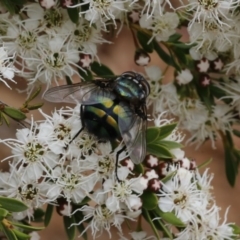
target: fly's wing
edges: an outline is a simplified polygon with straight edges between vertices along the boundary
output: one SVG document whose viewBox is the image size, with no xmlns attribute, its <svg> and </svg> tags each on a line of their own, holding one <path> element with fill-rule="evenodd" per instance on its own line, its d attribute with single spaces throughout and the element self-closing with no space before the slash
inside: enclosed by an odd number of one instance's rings
<svg viewBox="0 0 240 240">
<path fill-rule="evenodd" d="M 50 89 L 44 94 L 44 98 L 48 101 L 53 102 L 58 102 L 75 103 L 79 102 L 85 105 L 95 104 L 101 102 L 108 101 L 106 100 L 112 99 L 112 100 L 116 98 L 115 94 L 114 94 L 107 90 L 99 87 L 92 81 L 93 82 L 83 82 L 71 85 L 66 85 L 54 87 Z"/>
<path fill-rule="evenodd" d="M 134 112 L 130 107 L 122 103 L 120 103 L 120 108 L 118 113 L 119 115 L 118 122 L 119 128 L 121 135 L 129 153 L 129 155 L 131 159 L 135 164 L 139 164 L 140 163 L 144 160 L 146 153 L 146 132 L 147 122 L 136 114 Z"/>
</svg>

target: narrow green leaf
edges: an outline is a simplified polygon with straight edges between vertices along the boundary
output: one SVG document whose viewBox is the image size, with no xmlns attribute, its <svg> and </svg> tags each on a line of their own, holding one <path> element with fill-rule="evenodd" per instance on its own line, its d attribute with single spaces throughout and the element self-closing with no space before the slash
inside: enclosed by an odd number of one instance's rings
<svg viewBox="0 0 240 240">
<path fill-rule="evenodd" d="M 174 68 L 176 67 L 174 62 L 172 58 L 170 58 L 172 57 L 168 55 L 155 40 L 152 41 L 153 45 L 153 46 L 155 50 L 161 59 L 167 64 L 174 67 Z"/>
<path fill-rule="evenodd" d="M 139 42 L 142 47 L 146 52 L 151 53 L 153 52 L 153 47 L 152 40 L 148 45 L 148 43 L 150 39 L 152 37 L 139 31 L 137 33 L 137 37 Z"/>
<path fill-rule="evenodd" d="M 141 194 L 142 205 L 143 203 L 143 208 L 147 210 L 151 210 L 156 208 L 158 204 L 158 199 L 156 195 L 156 194 L 153 193 L 149 191 L 144 191 L 142 195 Z"/>
<path fill-rule="evenodd" d="M 5 226 L 4 224 L 0 223 L 0 228 L 3 232 L 5 236 L 6 236 L 8 240 L 18 240 L 14 232 Z"/>
<path fill-rule="evenodd" d="M 54 206 L 50 204 L 48 204 L 46 209 L 44 221 L 44 225 L 46 228 L 49 224 L 53 213 Z"/>
<path fill-rule="evenodd" d="M 39 231 L 44 229 L 44 227 L 40 227 L 28 225 L 23 224 L 15 222 L 12 222 L 12 225 L 19 227 L 25 230 L 34 231 Z"/>
<path fill-rule="evenodd" d="M 237 235 L 239 235 L 240 233 L 240 227 L 234 224 L 232 224 L 229 226 L 233 229 L 233 233 Z"/>
<path fill-rule="evenodd" d="M 205 161 L 201 164 L 196 167 L 199 169 L 204 168 L 209 165 L 212 161 L 212 158 L 209 158 L 209 159 Z"/>
<path fill-rule="evenodd" d="M 139 174 L 143 174 L 145 169 L 144 170 L 144 166 L 141 164 L 136 164 L 138 165 L 134 165 L 134 172 L 138 173 Z"/>
<path fill-rule="evenodd" d="M 84 71 L 81 69 L 78 70 L 78 71 L 80 75 L 82 80 L 85 81 L 92 81 L 94 79 L 92 73 L 89 69 L 84 69 Z"/>
<path fill-rule="evenodd" d="M 30 110 L 35 110 L 40 108 L 45 104 L 43 103 L 37 103 L 39 104 L 29 105 L 28 104 L 27 109 Z"/>
<path fill-rule="evenodd" d="M 97 76 L 101 77 L 105 78 L 103 77 L 110 76 L 114 76 L 114 73 L 106 66 L 102 64 L 101 65 L 97 62 L 96 61 L 91 64 L 91 69 Z"/>
<path fill-rule="evenodd" d="M 151 127 L 147 129 L 146 134 L 146 141 L 147 143 L 151 143 L 155 141 L 158 137 L 160 134 L 160 128 L 158 127 Z"/>
<path fill-rule="evenodd" d="M 1 208 L 0 209 L 0 220 L 1 220 L 6 217 L 9 213 L 10 212 L 5 209 Z"/>
<path fill-rule="evenodd" d="M 10 117 L 17 120 L 22 120 L 26 119 L 26 115 L 24 113 L 17 109 L 11 107 L 5 106 L 3 110 L 4 113 Z"/>
<path fill-rule="evenodd" d="M 142 214 L 146 221 L 148 222 L 152 229 L 154 233 L 157 238 L 157 239 L 161 239 L 160 238 L 158 231 L 155 226 L 150 216 L 148 211 L 147 210 L 143 208 L 142 210 Z"/>
<path fill-rule="evenodd" d="M 165 140 L 161 140 L 159 141 L 155 141 L 155 143 L 160 144 L 162 146 L 163 146 L 169 150 L 171 149 L 182 148 L 183 146 L 183 145 L 177 142 L 169 141 Z"/>
<path fill-rule="evenodd" d="M 7 125 L 8 127 L 10 124 L 10 123 L 9 119 L 6 114 L 2 113 L 1 112 L 1 116 L 4 121 Z"/>
<path fill-rule="evenodd" d="M 236 129 L 233 129 L 233 134 L 240 138 L 240 131 Z"/>
<path fill-rule="evenodd" d="M 32 238 L 27 234 L 20 231 L 16 229 L 11 230 L 13 231 L 16 236 L 18 240 L 24 240 Z"/>
<path fill-rule="evenodd" d="M 78 225 L 77 224 L 77 228 L 79 232 L 80 233 L 82 238 L 85 240 L 89 239 L 88 238 L 87 233 L 85 230 L 84 224 L 83 223 Z M 77 223 L 78 223 L 82 221 L 84 216 L 82 212 L 78 212 L 74 214 L 76 224 Z"/>
<path fill-rule="evenodd" d="M 28 98 L 26 101 L 26 103 L 31 101 L 37 97 L 41 91 L 41 87 L 39 86 Z"/>
<path fill-rule="evenodd" d="M 187 50 L 191 49 L 194 45 L 195 44 L 189 44 L 181 42 L 177 42 L 179 43 L 170 43 L 174 46 L 173 47 L 185 50 Z"/>
<path fill-rule="evenodd" d="M 155 211 L 154 209 L 153 211 L 151 211 L 153 218 L 153 222 L 155 226 L 158 226 L 158 230 L 159 228 L 162 233 L 163 231 L 164 236 L 168 237 L 169 239 L 173 239 L 173 236 L 171 232 L 166 225 L 160 218 L 159 216 Z"/>
<path fill-rule="evenodd" d="M 236 168 L 238 166 L 236 166 L 234 158 L 232 154 L 232 149 L 230 149 L 227 147 L 225 147 L 225 170 L 228 181 L 231 186 L 233 186 L 235 185 L 236 175 L 237 175 Z"/>
<path fill-rule="evenodd" d="M 165 221 L 168 223 L 169 223 L 177 227 L 185 227 L 185 225 L 176 215 L 171 212 L 163 212 L 161 209 L 157 208 L 153 211 L 155 211 L 155 213 Z M 161 197 L 159 201 L 161 202 Z"/>
<path fill-rule="evenodd" d="M 176 174 L 177 170 L 176 170 L 172 172 L 163 178 L 162 177 L 161 182 L 166 183 L 168 181 Z"/>
<path fill-rule="evenodd" d="M 71 77 L 67 76 L 66 77 L 66 81 L 67 85 L 72 85 L 73 83 Z"/>
<path fill-rule="evenodd" d="M 38 208 L 34 210 L 34 212 L 33 219 L 34 217 L 33 221 L 36 222 L 43 222 L 43 217 L 45 216 L 45 212 L 42 210 L 44 209 Z"/>
<path fill-rule="evenodd" d="M 76 226 L 70 226 L 74 223 L 75 223 L 73 215 L 72 217 L 68 217 L 64 216 L 63 219 L 64 223 L 64 227 L 67 234 L 69 240 L 73 240 L 75 238 Z"/>
<path fill-rule="evenodd" d="M 78 23 L 79 19 L 79 9 L 77 8 L 67 8 L 68 15 L 72 22 L 76 24 Z"/>
<path fill-rule="evenodd" d="M 177 42 L 182 36 L 182 35 L 178 33 L 174 33 L 174 34 L 170 36 L 167 42 Z"/>
<path fill-rule="evenodd" d="M 176 127 L 177 125 L 177 123 L 170 123 L 170 124 L 162 126 L 161 128 L 160 126 L 160 134 L 158 140 L 163 139 L 169 136 Z"/>
<path fill-rule="evenodd" d="M 147 152 L 151 154 L 158 156 L 156 157 L 170 159 L 174 157 L 170 151 L 163 146 L 162 146 L 158 144 L 147 144 Z"/>
<path fill-rule="evenodd" d="M 0 206 L 5 209 L 11 212 L 21 212 L 27 210 L 28 208 L 25 204 L 18 200 L 10 198 L 0 197 Z"/>
</svg>

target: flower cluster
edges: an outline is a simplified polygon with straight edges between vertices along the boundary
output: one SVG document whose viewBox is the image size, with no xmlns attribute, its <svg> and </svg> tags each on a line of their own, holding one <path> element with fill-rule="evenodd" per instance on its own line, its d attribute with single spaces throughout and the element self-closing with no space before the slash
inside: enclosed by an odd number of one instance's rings
<svg viewBox="0 0 240 240">
<path fill-rule="evenodd" d="M 230 224 L 224 223 L 219 226 L 219 209 L 216 205 L 210 191 L 212 177 L 206 170 L 202 176 L 198 171 L 194 162 L 185 157 L 185 153 L 176 145 L 168 150 L 174 156 L 173 160 L 165 162 L 161 161 L 154 155 L 147 155 L 144 163 L 145 169 L 143 173 L 139 175 L 125 150 L 121 153 L 116 171 L 115 166 L 117 152 L 121 146 L 113 148 L 110 142 L 101 140 L 85 131 L 76 136 L 82 125 L 79 116 L 80 105 L 74 108 L 60 109 L 50 116 L 40 111 L 46 120 L 32 122 L 30 128 L 18 129 L 15 139 L 7 139 L 0 141 L 13 150 L 12 154 L 4 160 L 10 160 L 10 172 L 0 173 L 1 185 L 0 195 L 20 200 L 28 206 L 28 210 L 13 214 L 14 219 L 21 220 L 27 218 L 32 221 L 35 209 L 42 207 L 46 203 L 56 205 L 61 215 L 70 217 L 74 215 L 79 221 L 72 223 L 71 227 L 88 223 L 82 234 L 90 228 L 94 238 L 100 235 L 105 229 L 111 237 L 111 227 L 115 225 L 123 239 L 121 225 L 125 219 L 135 221 L 147 208 L 148 202 L 143 195 L 149 192 L 153 194 L 155 207 L 159 207 L 159 212 L 174 213 L 184 230 L 176 234 L 171 233 L 177 239 L 193 239 L 200 235 L 202 240 L 208 237 L 219 239 L 231 239 L 235 236 Z M 165 145 L 173 143 L 178 144 L 183 140 L 183 136 L 175 129 L 163 138 Z M 166 130 L 171 125 L 171 121 L 162 118 L 163 113 L 157 117 L 155 121 L 156 126 Z M 85 204 L 91 200 L 91 205 Z M 156 220 L 161 219 L 161 214 Z"/>
<path fill-rule="evenodd" d="M 239 47 L 240 19 L 239 8 L 240 0 L 194 0 L 180 1 L 174 4 L 167 0 L 51 0 L 19 1 L 9 0 L 0 2 L 0 83 L 11 88 L 10 82 L 18 84 L 17 76 L 26 80 L 27 86 L 22 92 L 27 92 L 27 99 L 20 109 L 11 108 L 0 98 L 0 123 L 10 124 L 9 117 L 20 122 L 26 118 L 25 113 L 39 108 L 43 105 L 30 103 L 41 91 L 41 85 L 47 90 L 53 85 L 72 84 L 76 79 L 81 80 L 74 92 L 66 85 L 63 96 L 51 96 L 53 102 L 63 101 L 73 103 L 73 96 L 77 95 L 75 108 L 64 108 L 54 111 L 51 116 L 39 110 L 45 120 L 31 121 L 30 126 L 18 130 L 14 139 L 0 139 L 0 143 L 9 147 L 13 153 L 3 160 L 9 160 L 9 172 L 0 172 L 0 194 L 5 197 L 20 200 L 28 207 L 23 211 L 20 204 L 16 212 L 12 208 L 6 209 L 12 216 L 14 220 L 32 220 L 36 215 L 36 209 L 45 205 L 56 206 L 58 213 L 69 221 L 65 229 L 80 228 L 82 236 L 90 229 L 94 238 L 106 230 L 111 238 L 111 226 L 116 227 L 121 239 L 127 239 L 121 228 L 123 221 L 137 221 L 140 225 L 142 216 L 152 226 L 155 236 L 147 236 L 140 226 L 136 229 L 131 229 L 130 235 L 132 239 L 176 239 L 180 240 L 191 239 L 236 239 L 240 231 L 235 225 L 220 221 L 219 210 L 211 193 L 211 184 L 212 176 L 206 171 L 200 175 L 195 162 L 188 159 L 180 148 L 184 137 L 177 129 L 187 130 L 190 134 L 186 142 L 199 146 L 209 139 L 214 149 L 217 139 L 222 139 L 224 146 L 228 180 L 232 186 L 235 182 L 240 153 L 233 144 L 233 135 L 240 137 L 240 132 L 233 127 L 239 123 L 240 111 L 240 60 Z M 113 44 L 118 34 L 126 27 L 131 31 L 135 49 L 135 56 L 126 56 L 140 66 L 144 66 L 146 82 L 142 84 L 131 76 L 118 78 L 107 66 L 101 63 L 101 53 L 97 48 L 102 44 Z M 108 124 L 119 130 L 119 139 L 101 139 L 88 132 L 81 114 L 81 106 L 99 104 L 106 94 L 113 95 L 116 107 L 109 110 Z M 108 89 L 108 83 L 125 77 L 138 85 L 139 92 L 130 85 Z M 120 114 L 121 110 L 132 111 L 133 117 L 126 120 L 131 127 L 124 132 Z M 167 65 L 166 68 L 150 65 L 153 51 Z M 147 156 L 141 164 L 135 166 L 134 152 L 146 152 Z M 151 109 L 155 127 L 146 128 L 146 122 L 151 119 L 147 113 L 147 108 Z M 123 97 L 134 92 L 135 99 Z M 166 119 L 168 117 L 176 119 L 178 125 Z M 123 91 L 123 95 L 117 98 L 116 91 Z M 188 36 L 188 40 L 184 41 L 180 32 Z M 137 132 L 136 139 L 131 139 L 133 131 Z M 86 96 L 91 95 L 89 102 L 85 105 Z M 99 84 L 90 82 L 100 77 Z M 9 214 L 3 211 L 0 216 L 4 218 Z M 111 118 L 111 114 L 117 116 L 114 123 Z M 130 146 L 141 146 L 132 150 Z M 49 217 L 48 207 L 45 216 Z M 97 111 L 98 117 L 103 113 Z M 157 229 L 161 229 L 161 235 Z"/>
</svg>

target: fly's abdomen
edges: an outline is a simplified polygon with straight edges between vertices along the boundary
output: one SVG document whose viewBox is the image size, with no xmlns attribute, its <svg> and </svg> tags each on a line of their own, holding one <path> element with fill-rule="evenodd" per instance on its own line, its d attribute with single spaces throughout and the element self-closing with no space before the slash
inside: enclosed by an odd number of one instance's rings
<svg viewBox="0 0 240 240">
<path fill-rule="evenodd" d="M 121 135 L 119 131 L 118 122 L 118 116 L 119 115 L 114 112 L 114 108 L 118 105 L 111 100 L 108 101 L 103 103 L 101 103 L 92 105 L 88 105 L 84 106 L 82 120 L 84 123 L 88 131 L 101 139 L 110 139 L 108 140 L 115 139 L 121 139 Z"/>
</svg>

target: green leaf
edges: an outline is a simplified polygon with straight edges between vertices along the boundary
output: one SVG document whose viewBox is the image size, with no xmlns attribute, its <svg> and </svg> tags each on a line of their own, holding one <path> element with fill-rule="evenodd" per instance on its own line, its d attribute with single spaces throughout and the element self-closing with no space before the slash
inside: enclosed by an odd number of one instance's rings
<svg viewBox="0 0 240 240">
<path fill-rule="evenodd" d="M 40 108 L 45 104 L 43 103 L 37 103 L 39 104 L 29 105 L 28 104 L 27 109 L 30 110 L 35 110 Z"/>
<path fill-rule="evenodd" d="M 165 140 L 161 140 L 159 141 L 155 141 L 155 143 L 157 143 L 163 146 L 169 150 L 171 149 L 182 148 L 183 146 L 183 145 L 177 142 L 169 141 Z"/>
<path fill-rule="evenodd" d="M 195 45 L 193 44 L 188 44 L 181 42 L 177 42 L 179 43 L 171 43 L 171 45 L 175 48 L 186 50 L 192 49 L 191 48 Z"/>
<path fill-rule="evenodd" d="M 18 240 L 14 232 L 7 227 L 5 226 L 6 225 L 1 223 L 0 225 L 0 229 L 2 230 L 4 234 L 7 238 L 9 240 Z"/>
<path fill-rule="evenodd" d="M 1 208 L 0 209 L 0 220 L 1 220 L 6 217 L 9 213 L 10 212 L 5 209 Z"/>
<path fill-rule="evenodd" d="M 23 224 L 15 222 L 12 222 L 12 225 L 19 227 L 25 230 L 34 231 L 39 231 L 44 229 L 44 227 L 40 227 L 28 225 Z"/>
<path fill-rule="evenodd" d="M 102 64 L 100 65 L 99 63 L 95 61 L 95 63 L 94 61 L 91 65 L 91 70 L 98 76 L 104 78 L 107 76 L 114 76 L 114 73 L 106 66 Z"/>
<path fill-rule="evenodd" d="M 185 227 L 185 224 L 177 217 L 171 212 L 164 212 L 162 211 L 158 208 L 154 210 L 158 215 L 160 217 L 165 221 L 168 223 L 169 223 L 177 227 Z M 160 201 L 161 203 L 161 199 L 160 197 Z"/>
<path fill-rule="evenodd" d="M 2 118 L 7 125 L 8 127 L 10 124 L 10 123 L 9 119 L 6 114 L 2 113 L 0 113 Z M 1 123 L 0 125 L 2 125 Z"/>
<path fill-rule="evenodd" d="M 212 158 L 209 158 L 209 159 L 205 161 L 201 164 L 200 164 L 196 167 L 199 169 L 204 168 L 209 165 L 212 161 Z"/>
<path fill-rule="evenodd" d="M 225 170 L 228 181 L 231 186 L 234 186 L 235 184 L 236 177 L 237 173 L 237 166 L 235 162 L 234 155 L 233 157 L 232 149 L 230 149 L 227 147 L 225 147 Z"/>
<path fill-rule="evenodd" d="M 156 210 L 154 210 L 150 212 L 153 219 L 153 222 L 156 227 L 162 232 L 164 233 L 162 234 L 170 239 L 173 239 L 173 236 L 171 232 L 166 225 L 160 218 L 159 215 L 154 211 Z"/>
<path fill-rule="evenodd" d="M 77 8 L 67 8 L 68 15 L 72 22 L 76 24 L 78 23 L 79 19 L 79 9 Z"/>
<path fill-rule="evenodd" d="M 41 91 L 41 87 L 39 86 L 28 98 L 26 101 L 26 103 L 27 103 L 31 101 L 37 97 Z"/>
<path fill-rule="evenodd" d="M 240 131 L 235 129 L 233 129 L 233 134 L 240 138 Z"/>
<path fill-rule="evenodd" d="M 135 172 L 139 174 L 143 174 L 144 172 L 144 166 L 141 164 L 136 164 L 138 165 L 134 165 L 134 172 Z"/>
<path fill-rule="evenodd" d="M 176 174 L 177 170 L 176 170 L 172 172 L 163 178 L 162 177 L 161 182 L 166 183 L 168 181 Z"/>
<path fill-rule="evenodd" d="M 18 200 L 10 198 L 2 197 L 0 197 L 0 206 L 5 209 L 11 212 L 21 212 L 27 210 L 28 208 L 25 204 Z"/>
<path fill-rule="evenodd" d="M 157 141 L 157 139 L 160 134 L 160 128 L 158 127 L 151 127 L 147 129 L 146 134 L 146 141 L 147 143 L 151 143 L 155 141 L 156 139 Z"/>
<path fill-rule="evenodd" d="M 73 83 L 71 77 L 67 76 L 66 77 L 66 81 L 67 85 L 72 85 Z"/>
<path fill-rule="evenodd" d="M 16 229 L 11 230 L 13 231 L 16 236 L 18 240 L 24 240 L 32 238 L 27 234 L 20 231 Z"/>
<path fill-rule="evenodd" d="M 85 240 L 89 239 L 88 238 L 87 235 L 87 231 L 86 233 L 85 228 L 83 222 L 82 224 L 78 224 L 77 227 L 78 230 L 81 235 L 81 237 Z M 78 223 L 83 220 L 84 216 L 83 213 L 78 211 L 78 212 L 74 214 L 76 224 L 77 223 Z"/>
<path fill-rule="evenodd" d="M 177 42 L 182 36 L 182 35 L 178 33 L 174 33 L 174 34 L 170 36 L 167 42 Z"/>
<path fill-rule="evenodd" d="M 167 64 L 174 67 L 175 68 L 176 66 L 173 60 L 161 47 L 155 40 L 152 41 L 153 45 L 153 46 L 155 50 L 161 59 Z"/>
<path fill-rule="evenodd" d="M 174 55 L 175 55 L 178 60 L 178 62 L 182 65 L 188 65 L 188 60 L 186 56 L 186 53 L 180 49 L 176 48 L 173 48 Z"/>
<path fill-rule="evenodd" d="M 43 222 L 43 218 L 45 214 L 45 212 L 40 208 L 38 208 L 34 210 L 34 215 L 33 216 L 34 220 L 32 221 L 37 222 Z"/>
<path fill-rule="evenodd" d="M 1 4 L 6 7 L 8 11 L 12 14 L 16 13 L 23 5 L 25 2 L 26 4 L 26 0 L 1 0 Z"/>
<path fill-rule="evenodd" d="M 70 226 L 74 223 L 75 223 L 74 219 L 75 220 L 73 216 L 72 217 L 68 217 L 64 216 L 63 219 L 64 223 L 64 227 L 67 234 L 69 240 L 73 240 L 75 238 L 76 226 Z"/>
<path fill-rule="evenodd" d="M 46 209 L 44 221 L 44 225 L 46 228 L 49 224 L 53 213 L 54 206 L 50 204 L 48 204 Z"/>
<path fill-rule="evenodd" d="M 230 226 L 233 230 L 233 234 L 239 235 L 240 233 L 240 227 L 234 224 L 231 224 Z"/>
<path fill-rule="evenodd" d="M 158 199 L 156 195 L 156 194 L 153 193 L 149 191 L 144 191 L 142 195 L 141 196 L 142 201 L 143 205 L 143 208 L 147 210 L 151 210 L 156 208 L 158 204 Z"/>
<path fill-rule="evenodd" d="M 170 123 L 170 124 L 162 126 L 161 128 L 160 126 L 160 135 L 158 140 L 163 139 L 169 136 L 173 131 L 176 127 L 177 125 L 177 123 Z"/>
<path fill-rule="evenodd" d="M 89 81 L 93 80 L 93 76 L 90 70 L 86 69 L 84 69 L 84 71 L 81 69 L 78 70 L 78 71 L 80 75 L 84 82 L 85 81 Z"/>
<path fill-rule="evenodd" d="M 145 51 L 149 53 L 152 53 L 154 48 L 153 47 L 152 40 L 150 43 L 149 41 L 150 39 L 152 37 L 139 31 L 137 33 L 137 37 L 140 44 Z M 149 45 L 148 43 L 149 42 Z"/>
<path fill-rule="evenodd" d="M 11 107 L 5 106 L 3 110 L 4 113 L 10 117 L 17 120 L 22 120 L 26 119 L 26 115 L 24 113 L 17 109 Z"/>
<path fill-rule="evenodd" d="M 160 158 L 163 158 L 170 159 L 174 157 L 170 151 L 163 146 L 162 146 L 159 144 L 147 144 L 147 152 L 156 156 Z"/>
<path fill-rule="evenodd" d="M 150 216 L 149 212 L 145 209 L 143 207 L 142 212 L 142 214 L 145 219 L 149 224 L 153 230 L 155 235 L 157 238 L 157 239 L 161 239 L 160 238 L 158 231 L 155 226 L 153 222 L 151 217 Z"/>
</svg>

